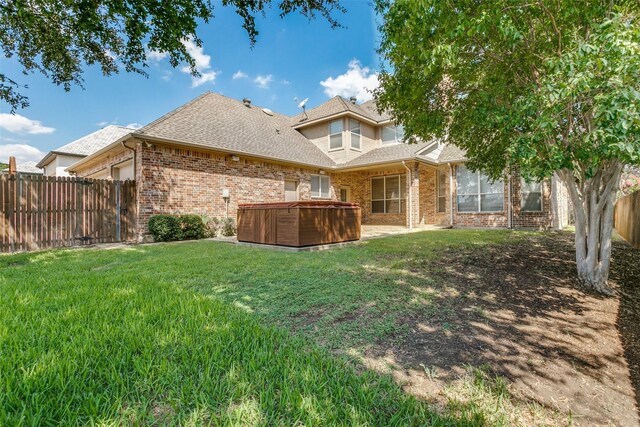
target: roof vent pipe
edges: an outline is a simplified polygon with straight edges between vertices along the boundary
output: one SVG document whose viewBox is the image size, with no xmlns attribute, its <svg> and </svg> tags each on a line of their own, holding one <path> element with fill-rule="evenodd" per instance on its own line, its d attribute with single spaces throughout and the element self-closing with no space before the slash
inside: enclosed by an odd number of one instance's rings
<svg viewBox="0 0 640 427">
<path fill-rule="evenodd" d="M 243 101 L 244 106 L 249 107 L 251 107 L 251 100 L 248 98 L 244 98 Z"/>
<path fill-rule="evenodd" d="M 357 101 L 357 98 L 355 96 L 351 96 L 350 98 L 350 102 L 355 105 Z"/>
</svg>

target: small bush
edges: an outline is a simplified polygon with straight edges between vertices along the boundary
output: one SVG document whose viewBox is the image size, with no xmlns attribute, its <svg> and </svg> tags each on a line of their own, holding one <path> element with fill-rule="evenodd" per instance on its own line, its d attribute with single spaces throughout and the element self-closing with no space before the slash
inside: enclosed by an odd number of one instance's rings
<svg viewBox="0 0 640 427">
<path fill-rule="evenodd" d="M 220 222 L 222 236 L 235 236 L 236 234 L 236 229 L 235 222 L 233 218 L 222 218 Z"/>
<path fill-rule="evenodd" d="M 157 242 L 180 240 L 182 236 L 180 219 L 177 216 L 165 214 L 158 215 L 155 215 L 150 218 L 148 228 L 154 239 Z"/>
<path fill-rule="evenodd" d="M 205 226 L 205 237 L 212 238 L 216 237 L 218 233 L 220 227 L 220 223 L 219 219 L 214 217 L 209 217 L 203 214 L 202 219 Z"/>
<path fill-rule="evenodd" d="M 206 228 L 201 216 L 193 214 L 187 214 L 180 216 L 180 220 L 182 239 L 189 240 L 197 239 L 201 239 L 205 237 L 206 233 Z"/>
</svg>

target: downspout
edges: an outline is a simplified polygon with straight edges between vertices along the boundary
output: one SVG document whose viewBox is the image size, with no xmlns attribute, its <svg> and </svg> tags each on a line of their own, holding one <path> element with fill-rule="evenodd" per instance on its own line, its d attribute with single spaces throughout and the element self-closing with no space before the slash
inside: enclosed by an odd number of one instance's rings
<svg viewBox="0 0 640 427">
<path fill-rule="evenodd" d="M 137 177 L 136 173 L 137 161 L 137 152 L 135 148 L 128 147 L 125 143 L 125 141 L 122 141 L 121 143 L 123 147 L 132 151 L 133 153 L 133 171 L 134 181 Z"/>
<path fill-rule="evenodd" d="M 409 174 L 409 182 L 410 184 L 408 197 L 409 213 L 409 229 L 411 230 L 413 227 L 413 223 L 412 212 L 413 208 L 412 203 L 412 173 L 411 169 L 407 166 L 404 160 L 403 159 L 402 164 L 407 170 Z"/>
<path fill-rule="evenodd" d="M 451 163 L 448 163 L 449 169 L 450 175 L 449 173 L 449 178 L 450 208 L 450 226 L 453 227 L 454 223 L 454 216 L 453 209 L 454 205 L 453 200 L 453 167 Z"/>
</svg>

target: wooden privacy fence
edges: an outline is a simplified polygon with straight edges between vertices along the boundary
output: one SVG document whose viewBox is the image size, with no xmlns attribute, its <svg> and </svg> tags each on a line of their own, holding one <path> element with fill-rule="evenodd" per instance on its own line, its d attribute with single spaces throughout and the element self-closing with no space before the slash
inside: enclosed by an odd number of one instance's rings
<svg viewBox="0 0 640 427">
<path fill-rule="evenodd" d="M 0 252 L 26 251 L 58 247 L 64 247 L 132 240 L 135 235 L 135 181 L 118 181 L 96 180 L 72 177 L 48 177 L 36 175 L 16 174 L 18 175 L 0 175 Z"/>
<path fill-rule="evenodd" d="M 616 203 L 614 217 L 614 225 L 619 234 L 632 245 L 637 248 L 640 248 L 640 191 L 637 191 L 620 199 Z"/>
</svg>

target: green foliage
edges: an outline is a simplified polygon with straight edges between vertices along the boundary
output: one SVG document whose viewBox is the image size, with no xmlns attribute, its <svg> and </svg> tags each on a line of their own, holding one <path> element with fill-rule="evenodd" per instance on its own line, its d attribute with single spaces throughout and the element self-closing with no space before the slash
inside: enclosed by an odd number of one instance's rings
<svg viewBox="0 0 640 427">
<path fill-rule="evenodd" d="M 157 215 L 151 216 L 149 220 L 149 230 L 155 241 L 159 242 L 180 240 L 182 236 L 181 222 L 178 216 L 166 214 Z"/>
<path fill-rule="evenodd" d="M 105 76 L 119 72 L 120 68 L 147 76 L 149 51 L 166 53 L 173 68 L 186 62 L 193 75 L 198 75 L 194 59 L 189 53 L 185 43 L 188 39 L 200 47 L 201 41 L 195 32 L 200 21 L 208 24 L 213 17 L 214 3 L 208 0 L 175 0 L 163 2 L 152 0 L 133 0 L 125 2 L 95 1 L 11 0 L 0 1 L 0 44 L 5 57 L 17 57 L 25 75 L 37 70 L 68 91 L 73 84 L 82 85 L 82 76 L 85 65 L 97 65 Z M 311 19 L 317 14 L 322 15 L 333 27 L 340 26 L 332 16 L 333 10 L 344 11 L 337 0 L 275 0 L 260 1 L 231 0 L 220 3 L 218 7 L 232 7 L 240 17 L 252 45 L 256 42 L 258 34 L 254 16 L 263 14 L 269 8 L 276 5 L 281 17 L 293 13 L 298 13 Z M 19 92 L 26 86 L 0 72 L 0 99 L 8 103 L 13 110 L 28 107 L 28 98 Z"/>
<path fill-rule="evenodd" d="M 235 236 L 237 231 L 236 228 L 234 219 L 230 217 L 226 218 L 222 218 L 220 221 L 220 227 L 221 235 L 224 236 L 230 237 L 231 236 Z"/>
<path fill-rule="evenodd" d="M 390 109 L 398 120 L 404 124 L 407 132 L 426 138 L 447 136 L 449 141 L 466 150 L 470 168 L 481 169 L 496 179 L 511 165 L 520 165 L 523 174 L 535 178 L 545 177 L 560 169 L 573 170 L 579 180 L 593 176 L 599 168 L 605 168 L 614 162 L 640 164 L 640 26 L 638 19 L 639 3 L 634 1 L 544 1 L 537 2 L 500 0 L 492 2 L 460 1 L 453 7 L 447 2 L 428 1 L 378 1 L 378 8 L 386 17 L 381 29 L 383 37 L 380 50 L 392 70 L 381 74 L 381 88 L 376 95 L 381 107 Z"/>
<path fill-rule="evenodd" d="M 220 225 L 220 220 L 215 217 L 210 217 L 206 215 L 202 215 L 202 219 L 205 226 L 205 237 L 209 238 L 213 238 L 217 236 Z"/>
<path fill-rule="evenodd" d="M 8 169 L 9 165 L 5 163 L 0 163 L 0 171 L 2 171 L 6 169 Z"/>
<path fill-rule="evenodd" d="M 181 239 L 188 240 L 193 240 L 205 238 L 207 230 L 202 218 L 200 215 L 190 214 L 182 215 L 179 217 L 181 228 Z"/>
</svg>

